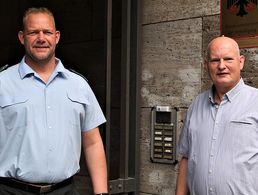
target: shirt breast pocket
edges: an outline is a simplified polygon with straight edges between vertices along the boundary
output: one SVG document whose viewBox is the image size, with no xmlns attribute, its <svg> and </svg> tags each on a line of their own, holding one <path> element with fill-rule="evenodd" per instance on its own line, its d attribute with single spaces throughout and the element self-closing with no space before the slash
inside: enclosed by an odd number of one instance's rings
<svg viewBox="0 0 258 195">
<path fill-rule="evenodd" d="M 244 150 L 248 147 L 249 149 L 252 145 L 253 148 L 254 146 L 256 147 L 258 146 L 257 142 L 258 138 L 258 132 L 256 124 L 254 124 L 254 122 L 246 120 L 232 120 L 230 124 L 230 128 L 232 135 L 233 133 L 234 145 L 235 149 L 239 151 Z"/>
<path fill-rule="evenodd" d="M 27 105 L 28 97 L 24 96 L 20 95 L 22 96 L 2 96 L 0 99 L 1 115 L 3 119 L 4 124 L 6 128 L 6 129 L 10 130 L 21 127 L 26 126 L 28 122 L 28 107 Z"/>
<path fill-rule="evenodd" d="M 69 121 L 74 125 L 79 125 L 81 126 L 85 119 L 85 108 L 86 110 L 88 105 L 89 106 L 90 104 L 87 98 L 83 95 L 79 93 L 75 93 L 69 92 L 67 94 L 69 104 L 68 105 L 69 113 L 71 114 L 69 117 Z"/>
<path fill-rule="evenodd" d="M 239 186 L 246 185 L 246 189 L 250 187 L 249 185 L 253 186 L 253 184 L 257 181 L 258 165 L 257 166 L 258 158 L 258 133 L 257 126 L 255 122 L 250 120 L 235 120 L 230 122 L 230 130 L 232 134 L 233 144 L 233 172 L 235 180 Z M 251 193 L 246 193 L 249 194 Z"/>
<path fill-rule="evenodd" d="M 230 126 L 231 133 L 233 133 L 233 136 L 235 147 L 240 150 L 246 148 L 244 147 L 254 146 L 254 145 L 258 146 L 256 143 L 257 143 L 258 138 L 258 134 L 257 125 L 250 121 L 238 120 L 233 120 L 235 121 L 231 121 Z"/>
</svg>

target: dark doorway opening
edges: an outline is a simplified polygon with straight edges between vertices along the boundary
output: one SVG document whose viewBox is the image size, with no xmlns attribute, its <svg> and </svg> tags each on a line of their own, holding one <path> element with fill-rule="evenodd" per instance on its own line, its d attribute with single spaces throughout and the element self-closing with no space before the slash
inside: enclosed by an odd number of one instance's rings
<svg viewBox="0 0 258 195">
<path fill-rule="evenodd" d="M 28 7 L 37 7 L 42 6 L 47 7 L 54 13 L 57 29 L 61 31 L 61 39 L 57 47 L 56 56 L 61 59 L 66 68 L 70 68 L 80 73 L 86 77 L 107 117 L 107 123 L 100 127 L 101 133 L 104 141 L 108 164 L 110 188 L 110 194 L 138 194 L 138 147 L 139 111 L 140 68 L 139 57 L 139 10 L 140 6 L 138 0 L 54 0 L 10 0 L 0 2 L 0 24 L 2 27 L 0 34 L 0 67 L 6 64 L 13 65 L 19 62 L 22 58 L 24 53 L 23 48 L 18 40 L 17 34 L 21 27 L 21 19 L 24 12 Z M 83 157 L 81 164 L 81 170 L 76 177 L 76 184 L 82 193 L 91 194 L 91 187 Z"/>
</svg>

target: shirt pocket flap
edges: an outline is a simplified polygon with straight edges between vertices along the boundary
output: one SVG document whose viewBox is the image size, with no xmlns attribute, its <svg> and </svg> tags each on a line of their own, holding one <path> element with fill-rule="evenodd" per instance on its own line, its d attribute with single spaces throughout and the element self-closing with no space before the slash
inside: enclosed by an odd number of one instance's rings
<svg viewBox="0 0 258 195">
<path fill-rule="evenodd" d="M 252 125 L 252 122 L 245 120 L 232 120 L 230 121 L 232 124 L 245 125 Z"/>
<path fill-rule="evenodd" d="M 28 101 L 28 97 L 22 95 L 20 96 L 4 96 L 0 97 L 0 107 L 2 107 L 2 108 L 17 104 L 23 103 L 27 101 Z"/>
<path fill-rule="evenodd" d="M 81 94 L 68 92 L 67 95 L 67 96 L 72 102 L 81 103 L 79 104 L 89 105 L 89 102 L 87 98 Z"/>
</svg>

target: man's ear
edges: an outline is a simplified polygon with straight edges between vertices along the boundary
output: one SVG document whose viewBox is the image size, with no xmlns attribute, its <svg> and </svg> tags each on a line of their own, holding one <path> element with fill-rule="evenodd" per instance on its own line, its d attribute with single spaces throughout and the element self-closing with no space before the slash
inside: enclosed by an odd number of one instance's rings
<svg viewBox="0 0 258 195">
<path fill-rule="evenodd" d="M 19 31 L 18 33 L 18 37 L 22 45 L 23 44 L 24 46 L 24 35 L 23 31 Z"/>
<path fill-rule="evenodd" d="M 240 63 L 240 70 L 242 70 L 244 66 L 245 58 L 242 54 L 239 59 Z"/>
<path fill-rule="evenodd" d="M 56 31 L 55 35 L 56 37 L 56 43 L 57 45 L 60 39 L 60 31 Z"/>
</svg>

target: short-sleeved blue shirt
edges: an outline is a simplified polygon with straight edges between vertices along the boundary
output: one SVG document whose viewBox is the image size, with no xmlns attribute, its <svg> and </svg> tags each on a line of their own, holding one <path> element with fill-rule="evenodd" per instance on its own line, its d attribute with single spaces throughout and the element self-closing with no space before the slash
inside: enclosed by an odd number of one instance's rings
<svg viewBox="0 0 258 195">
<path fill-rule="evenodd" d="M 47 83 L 43 82 L 37 73 L 32 70 L 25 62 L 24 58 L 19 64 L 15 65 L 0 73 L 0 176 L 5 177 L 11 177 L 30 182 L 38 182 L 53 183 L 61 181 L 75 174 L 79 169 L 79 164 L 81 149 L 81 132 L 95 128 L 106 121 L 104 116 L 92 90 L 86 81 L 80 76 L 65 69 L 60 60 L 56 59 L 57 65 L 55 70 Z"/>
</svg>

